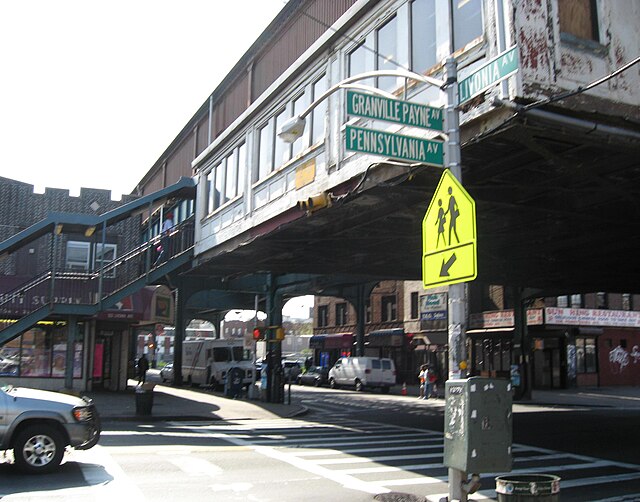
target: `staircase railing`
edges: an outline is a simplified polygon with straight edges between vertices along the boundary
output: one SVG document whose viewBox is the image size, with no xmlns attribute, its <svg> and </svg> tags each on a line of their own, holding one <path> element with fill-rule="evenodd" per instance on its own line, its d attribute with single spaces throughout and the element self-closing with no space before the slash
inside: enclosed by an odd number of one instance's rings
<svg viewBox="0 0 640 502">
<path fill-rule="evenodd" d="M 141 287 L 150 283 L 152 273 L 161 266 L 166 268 L 176 258 L 191 252 L 194 242 L 194 232 L 192 218 L 172 228 L 168 235 L 156 237 L 137 246 L 126 253 L 92 271 L 49 270 L 6 293 L 0 294 L 0 314 L 4 317 L 18 318 L 26 316 L 48 305 L 50 313 L 54 311 L 57 305 L 66 305 L 65 312 L 70 312 L 74 306 L 95 306 L 95 312 L 110 307 L 109 299 L 125 288 L 139 282 Z M 158 259 L 160 242 L 166 247 L 160 261 Z"/>
</svg>

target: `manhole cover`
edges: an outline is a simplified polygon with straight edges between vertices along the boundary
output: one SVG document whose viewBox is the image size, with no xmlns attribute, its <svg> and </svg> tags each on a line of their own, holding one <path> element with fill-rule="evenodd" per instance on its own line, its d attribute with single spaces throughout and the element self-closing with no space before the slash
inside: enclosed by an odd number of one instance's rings
<svg viewBox="0 0 640 502">
<path fill-rule="evenodd" d="M 390 493 L 380 494 L 374 496 L 374 500 L 381 502 L 425 502 L 425 497 L 421 497 L 416 495 L 403 493 L 391 492 Z"/>
</svg>

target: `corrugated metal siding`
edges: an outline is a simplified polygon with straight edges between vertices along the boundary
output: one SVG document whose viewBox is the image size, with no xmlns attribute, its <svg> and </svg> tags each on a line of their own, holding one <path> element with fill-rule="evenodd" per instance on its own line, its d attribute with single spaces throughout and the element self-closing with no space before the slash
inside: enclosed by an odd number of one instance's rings
<svg viewBox="0 0 640 502">
<path fill-rule="evenodd" d="M 263 92 L 308 48 L 349 8 L 354 4 L 356 0 L 337 0 L 329 2 L 325 0 L 315 0 L 307 3 L 303 10 L 309 15 L 302 13 L 296 14 L 282 29 L 286 36 L 273 37 L 274 39 L 256 59 L 254 68 L 253 87 L 253 98 L 257 97 Z"/>
<path fill-rule="evenodd" d="M 196 155 L 197 156 L 205 150 L 209 143 L 208 138 L 209 125 L 208 112 L 199 122 L 197 126 L 198 130 L 197 132 Z"/>
<path fill-rule="evenodd" d="M 358 0 L 309 0 L 303 8 L 307 15 L 301 13 L 295 14 L 274 34 L 272 40 L 254 57 L 255 65 L 252 73 L 253 83 L 249 83 L 249 77 L 247 73 L 240 75 L 226 91 L 221 99 L 214 104 L 212 126 L 212 141 L 250 106 L 249 85 L 252 89 L 251 98 L 254 100 L 263 92 L 308 48 L 347 10 Z M 194 134 L 188 135 L 172 152 L 167 163 L 167 172 L 165 177 L 162 163 L 158 162 L 156 170 L 141 188 L 144 195 L 150 193 L 176 181 L 181 176 L 192 176 L 191 163 L 194 158 L 194 146 L 197 150 L 196 156 L 206 149 L 209 143 L 208 132 L 208 109 L 198 123 L 197 141 L 194 145 Z"/>
<path fill-rule="evenodd" d="M 191 163 L 194 158 L 195 134 L 190 134 L 173 153 L 167 162 L 167 166 L 166 181 L 168 185 L 176 181 L 182 176 L 188 177 L 192 176 Z"/>
</svg>

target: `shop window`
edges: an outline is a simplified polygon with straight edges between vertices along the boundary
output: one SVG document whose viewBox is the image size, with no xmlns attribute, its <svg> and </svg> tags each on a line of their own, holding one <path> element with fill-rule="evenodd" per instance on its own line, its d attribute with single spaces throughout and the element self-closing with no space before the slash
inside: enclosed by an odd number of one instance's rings
<svg viewBox="0 0 640 502">
<path fill-rule="evenodd" d="M 80 271 L 89 271 L 90 255 L 90 243 L 88 242 L 68 241 L 66 249 L 66 261 L 65 266 L 67 270 Z"/>
<path fill-rule="evenodd" d="M 324 305 L 318 307 L 318 327 L 324 327 L 328 326 L 328 306 Z"/>
<path fill-rule="evenodd" d="M 397 43 L 397 17 L 394 17 L 376 31 L 376 46 L 377 50 L 376 67 L 377 70 L 398 70 L 397 56 L 398 52 Z M 392 91 L 397 87 L 397 78 L 393 77 L 378 77 L 378 87 L 383 90 Z"/>
<path fill-rule="evenodd" d="M 599 36 L 596 0 L 558 0 L 559 18 L 561 37 L 566 40 L 577 39 L 599 42 Z"/>
<path fill-rule="evenodd" d="M 325 118 L 327 111 L 327 100 L 323 99 L 312 111 L 311 125 L 312 129 L 311 132 L 312 144 L 316 144 L 324 140 L 325 134 Z M 312 89 L 313 93 L 312 100 L 315 101 L 328 89 L 328 83 L 326 75 L 323 75 L 313 84 Z"/>
<path fill-rule="evenodd" d="M 596 341 L 595 337 L 578 337 L 576 340 L 576 370 L 578 374 L 593 373 L 597 372 Z"/>
<path fill-rule="evenodd" d="M 382 322 L 386 322 L 393 321 L 397 320 L 397 301 L 395 295 L 388 295 L 381 298 L 381 307 Z"/>
<path fill-rule="evenodd" d="M 422 73 L 437 64 L 436 24 L 435 9 L 435 0 L 412 0 L 411 5 L 411 62 L 412 70 L 419 73 Z"/>
<path fill-rule="evenodd" d="M 562 296 L 558 296 L 557 299 L 557 307 L 560 308 L 568 308 L 569 306 L 569 298 L 566 294 Z"/>
<path fill-rule="evenodd" d="M 67 327 L 53 327 L 41 328 L 37 327 L 29 330 L 0 348 L 0 375 L 22 377 L 43 377 L 64 378 L 66 370 L 67 332 Z M 82 378 L 83 342 L 76 342 L 74 348 L 73 377 Z M 81 324 L 77 331 L 82 332 Z"/>
<path fill-rule="evenodd" d="M 372 321 L 372 316 L 371 303 L 370 299 L 367 299 L 365 303 L 365 323 L 371 323 Z"/>
<path fill-rule="evenodd" d="M 483 36 L 482 5 L 482 0 L 452 0 L 451 6 L 453 30 L 453 43 L 454 51 L 464 48 L 468 44 L 477 38 Z"/>
<path fill-rule="evenodd" d="M 338 303 L 335 305 L 336 315 L 336 325 L 341 326 L 348 324 L 348 314 L 347 305 L 344 301 L 343 303 Z"/>
<path fill-rule="evenodd" d="M 419 293 L 417 292 L 411 292 L 410 301 L 410 311 L 411 319 L 418 319 L 419 315 Z"/>
<path fill-rule="evenodd" d="M 622 301 L 622 310 L 624 310 L 628 311 L 633 310 L 633 305 L 632 296 L 633 295 L 629 294 L 624 293 L 626 294 L 622 294 L 621 303 Z"/>
</svg>

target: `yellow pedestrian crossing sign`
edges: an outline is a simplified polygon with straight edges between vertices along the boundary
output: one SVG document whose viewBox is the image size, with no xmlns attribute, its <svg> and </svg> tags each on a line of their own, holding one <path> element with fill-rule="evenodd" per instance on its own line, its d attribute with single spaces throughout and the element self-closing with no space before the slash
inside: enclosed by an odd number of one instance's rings
<svg viewBox="0 0 640 502">
<path fill-rule="evenodd" d="M 423 220 L 422 229 L 423 251 L 423 284 L 425 288 L 448 285 L 470 281 L 477 277 L 476 224 L 475 202 L 451 172 L 447 168 L 443 174 Z"/>
</svg>

